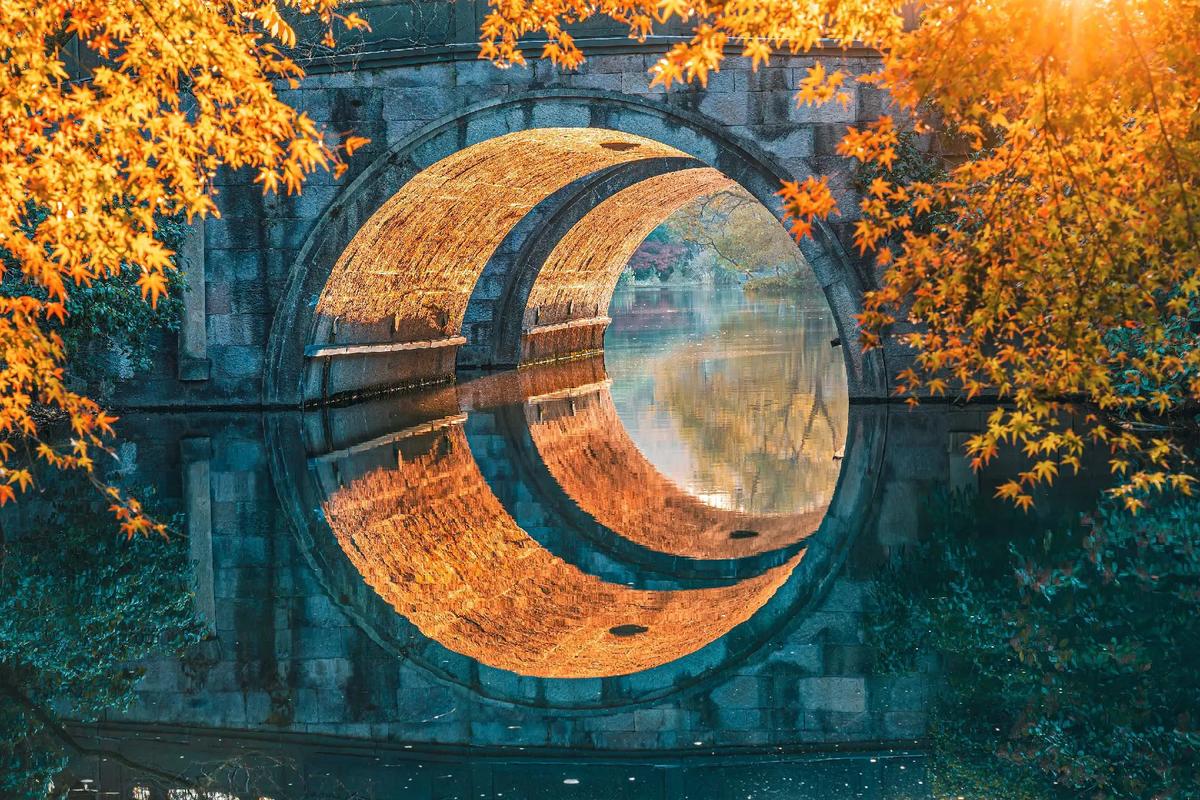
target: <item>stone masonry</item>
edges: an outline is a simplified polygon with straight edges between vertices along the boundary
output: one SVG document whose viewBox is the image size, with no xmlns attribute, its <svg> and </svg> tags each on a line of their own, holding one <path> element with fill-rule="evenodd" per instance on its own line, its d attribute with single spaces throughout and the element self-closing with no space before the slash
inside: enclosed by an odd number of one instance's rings
<svg viewBox="0 0 1200 800">
<path fill-rule="evenodd" d="M 292 290 L 302 253 L 323 217 L 370 191 L 374 177 L 389 158 L 402 158 L 424 138 L 474 109 L 458 135 L 476 139 L 510 131 L 512 127 L 620 125 L 630 115 L 610 110 L 635 102 L 638 115 L 653 112 L 662 121 L 653 128 L 673 145 L 720 169 L 735 150 L 759 172 L 731 176 L 770 204 L 779 179 L 828 174 L 842 205 L 842 214 L 828 226 L 826 240 L 805 246 L 818 271 L 839 320 L 849 326 L 863 287 L 871 284 L 870 272 L 849 255 L 849 230 L 857 212 L 849 162 L 835 155 L 834 146 L 847 125 L 872 119 L 884 109 L 885 97 L 872 87 L 857 86 L 848 106 L 797 107 L 793 93 L 814 57 L 855 74 L 874 68 L 875 56 L 861 51 L 821 51 L 815 56 L 778 58 L 755 73 L 741 57 L 731 57 L 703 88 L 650 89 L 647 69 L 672 40 L 667 36 L 641 45 L 615 38 L 613 29 L 592 26 L 580 36 L 588 61 L 576 72 L 564 73 L 538 60 L 526 67 L 501 70 L 474 58 L 477 3 L 448 5 L 450 17 L 424 32 L 414 46 L 396 47 L 403 38 L 386 3 L 371 4 L 377 33 L 335 57 L 310 64 L 311 75 L 299 89 L 282 89 L 281 96 L 333 133 L 353 131 L 372 140 L 350 162 L 349 172 L 338 182 L 325 173 L 315 174 L 298 197 L 263 196 L 250 173 L 225 171 L 218 175 L 220 217 L 203 223 L 203 248 L 190 247 L 186 268 L 203 271 L 203 297 L 193 273 L 183 351 L 164 343 L 168 355 L 151 374 L 124 387 L 118 401 L 122 406 L 251 407 L 280 400 L 267 394 L 263 375 L 270 372 L 271 339 L 309 336 L 286 321 L 311 299 Z M 858 386 L 857 393 L 882 397 L 887 387 L 877 378 Z M 524 123 L 504 109 L 523 102 Z M 496 114 L 480 116 L 482 106 L 495 107 Z"/>
</svg>

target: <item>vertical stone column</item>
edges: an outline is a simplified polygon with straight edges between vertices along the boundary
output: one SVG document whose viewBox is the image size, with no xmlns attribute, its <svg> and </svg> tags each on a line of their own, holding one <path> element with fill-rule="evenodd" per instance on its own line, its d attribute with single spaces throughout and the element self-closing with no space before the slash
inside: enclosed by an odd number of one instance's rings
<svg viewBox="0 0 1200 800">
<path fill-rule="evenodd" d="M 197 219 L 191 227 L 180 252 L 184 278 L 184 308 L 179 335 L 178 358 L 178 378 L 182 381 L 207 381 L 210 376 L 210 363 L 207 352 L 205 236 L 203 219 Z"/>
<path fill-rule="evenodd" d="M 181 455 L 183 478 L 184 508 L 186 517 L 185 528 L 189 543 L 189 552 L 193 567 L 193 586 L 196 612 L 210 634 L 215 634 L 216 626 L 212 532 L 212 511 L 210 469 L 211 451 L 211 440 L 206 438 L 185 438 L 181 443 Z"/>
</svg>

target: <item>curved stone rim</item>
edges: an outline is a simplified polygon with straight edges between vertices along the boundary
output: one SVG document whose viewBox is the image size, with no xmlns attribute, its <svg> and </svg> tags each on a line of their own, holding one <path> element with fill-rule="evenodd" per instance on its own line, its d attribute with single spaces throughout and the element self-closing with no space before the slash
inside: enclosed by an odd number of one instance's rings
<svg viewBox="0 0 1200 800">
<path fill-rule="evenodd" d="M 392 147 L 339 193 L 338 199 L 321 215 L 306 238 L 276 310 L 268 341 L 262 403 L 271 408 L 303 405 L 304 347 L 315 323 L 314 300 L 323 287 L 340 255 L 363 223 L 420 170 L 465 147 L 513 130 L 543 127 L 607 128 L 650 138 L 676 148 L 725 173 L 778 215 L 779 209 L 773 199 L 781 181 L 803 177 L 790 174 L 756 144 L 739 139 L 705 116 L 649 100 L 606 91 L 578 89 L 547 89 L 479 103 L 428 124 Z M 836 237 L 824 223 L 816 224 L 813 234 L 798 245 L 822 286 L 839 330 L 851 397 L 887 398 L 888 386 L 881 351 L 862 352 L 856 317 L 862 311 L 863 281 Z"/>
<path fill-rule="evenodd" d="M 805 556 L 774 596 L 748 620 L 688 656 L 639 673 L 601 678 L 535 678 L 489 667 L 429 639 L 369 587 L 338 546 L 320 509 L 320 488 L 310 474 L 298 414 L 273 414 L 265 420 L 272 474 L 278 496 L 306 560 L 326 593 L 367 636 L 388 652 L 419 667 L 437 681 L 479 697 L 534 708 L 584 714 L 653 704 L 678 693 L 699 691 L 780 638 L 823 599 L 861 529 L 866 524 L 879 479 L 887 436 L 888 406 L 870 404 L 852 404 L 844 462 L 830 508 L 818 532 L 809 538 Z"/>
</svg>

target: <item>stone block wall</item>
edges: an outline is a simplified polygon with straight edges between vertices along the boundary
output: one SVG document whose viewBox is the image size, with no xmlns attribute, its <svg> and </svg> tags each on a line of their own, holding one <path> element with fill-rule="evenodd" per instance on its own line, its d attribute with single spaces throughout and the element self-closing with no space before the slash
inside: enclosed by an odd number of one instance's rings
<svg viewBox="0 0 1200 800">
<path fill-rule="evenodd" d="M 883 484 L 892 487 L 871 499 L 869 522 L 827 595 L 813 608 L 797 616 L 782 635 L 747 659 L 698 685 L 651 704 L 572 712 L 555 711 L 552 696 L 542 708 L 486 699 L 457 684 L 446 683 L 377 644 L 345 612 L 302 556 L 294 535 L 276 504 L 259 415 L 136 415 L 125 418 L 123 433 L 136 450 L 137 475 L 149 481 L 161 475 L 164 496 L 179 495 L 180 439 L 209 438 L 214 635 L 181 662 L 165 658 L 150 663 L 135 706 L 112 723 L 163 724 L 282 733 L 328 734 L 410 744 L 470 744 L 474 746 L 559 747 L 605 751 L 670 750 L 699 751 L 915 740 L 923 735 L 930 681 L 926 673 L 891 678 L 872 674 L 864 635 L 871 612 L 868 583 L 893 550 L 917 535 L 925 499 L 949 479 L 951 431 L 962 428 L 960 414 L 929 405 L 916 411 L 890 408 Z"/>
</svg>

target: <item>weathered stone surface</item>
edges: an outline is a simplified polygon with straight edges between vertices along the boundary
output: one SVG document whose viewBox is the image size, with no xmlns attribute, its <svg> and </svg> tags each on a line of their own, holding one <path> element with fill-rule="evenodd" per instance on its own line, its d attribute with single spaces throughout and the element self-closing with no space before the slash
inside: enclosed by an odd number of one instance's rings
<svg viewBox="0 0 1200 800">
<path fill-rule="evenodd" d="M 842 713 L 857 713 L 866 711 L 867 703 L 865 681 L 862 677 L 822 677 L 801 678 L 798 682 L 801 696 L 805 702 L 806 706 L 815 710 Z"/>
</svg>

